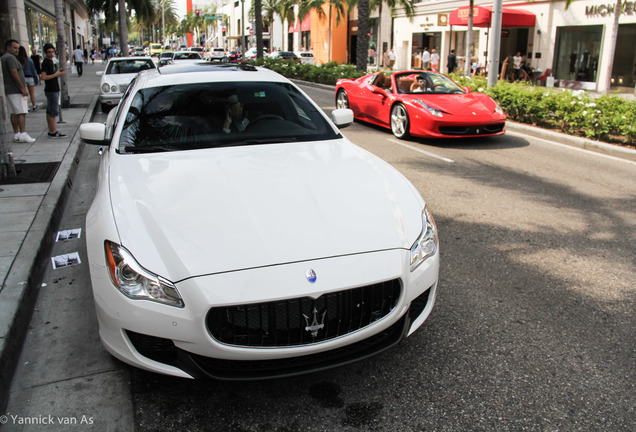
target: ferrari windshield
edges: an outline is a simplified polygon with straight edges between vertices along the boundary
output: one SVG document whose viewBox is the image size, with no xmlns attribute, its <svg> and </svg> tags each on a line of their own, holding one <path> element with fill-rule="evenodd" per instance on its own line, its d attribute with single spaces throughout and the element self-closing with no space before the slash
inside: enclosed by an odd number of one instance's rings
<svg viewBox="0 0 636 432">
<path fill-rule="evenodd" d="M 158 152 L 232 146 L 336 139 L 341 137 L 316 106 L 309 101 L 296 87 L 288 83 L 264 82 L 217 82 L 209 83 L 183 84 L 140 89 L 133 97 L 126 115 L 119 143 L 119 151 L 125 153 Z"/>
<path fill-rule="evenodd" d="M 416 73 L 411 72 L 402 74 L 395 74 L 395 77 L 398 89 L 398 93 L 417 94 L 421 93 L 434 94 L 463 94 L 466 92 L 449 78 L 444 75 L 437 73 L 431 73 L 424 71 Z"/>
</svg>

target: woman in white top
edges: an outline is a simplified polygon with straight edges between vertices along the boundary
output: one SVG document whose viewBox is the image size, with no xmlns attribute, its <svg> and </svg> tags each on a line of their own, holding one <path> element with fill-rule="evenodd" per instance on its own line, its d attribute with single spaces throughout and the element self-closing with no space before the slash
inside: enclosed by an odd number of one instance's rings
<svg viewBox="0 0 636 432">
<path fill-rule="evenodd" d="M 432 71 L 437 72 L 439 71 L 439 55 L 436 50 L 437 49 L 432 49 L 431 51 L 431 55 L 430 62 Z"/>
</svg>

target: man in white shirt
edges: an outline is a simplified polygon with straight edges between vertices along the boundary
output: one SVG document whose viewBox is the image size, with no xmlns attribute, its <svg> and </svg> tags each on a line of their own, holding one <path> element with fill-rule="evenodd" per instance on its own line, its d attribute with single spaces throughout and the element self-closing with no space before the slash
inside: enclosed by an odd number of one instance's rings
<svg viewBox="0 0 636 432">
<path fill-rule="evenodd" d="M 427 47 L 425 47 L 423 51 L 421 61 L 422 59 L 422 69 L 427 70 L 428 70 L 429 66 L 430 59 L 431 57 Z"/>
<path fill-rule="evenodd" d="M 513 57 L 514 80 L 516 80 L 520 79 L 520 73 L 521 69 L 522 57 L 520 52 L 516 52 L 518 53 Z"/>
<path fill-rule="evenodd" d="M 85 60 L 83 52 L 80 48 L 80 45 L 77 45 L 76 49 L 73 52 L 73 59 L 77 69 L 78 75 L 80 77 L 82 76 L 83 70 L 83 65 Z"/>
</svg>

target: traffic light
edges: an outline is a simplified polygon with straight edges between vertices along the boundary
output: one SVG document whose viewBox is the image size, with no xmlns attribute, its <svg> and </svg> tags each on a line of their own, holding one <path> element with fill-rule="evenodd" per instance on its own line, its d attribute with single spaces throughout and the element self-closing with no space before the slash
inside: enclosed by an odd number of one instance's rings
<svg viewBox="0 0 636 432">
<path fill-rule="evenodd" d="M 198 18 L 200 15 L 200 10 L 197 9 L 195 12 L 196 17 Z"/>
</svg>

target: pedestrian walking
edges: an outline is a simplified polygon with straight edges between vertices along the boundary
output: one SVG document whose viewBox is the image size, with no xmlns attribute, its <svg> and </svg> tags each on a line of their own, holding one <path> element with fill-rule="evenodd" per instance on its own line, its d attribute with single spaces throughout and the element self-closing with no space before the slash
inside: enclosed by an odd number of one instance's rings
<svg viewBox="0 0 636 432">
<path fill-rule="evenodd" d="M 58 77 L 64 74 L 62 66 L 58 64 L 54 63 L 53 59 L 55 54 L 55 49 L 52 44 L 48 43 L 44 45 L 45 58 L 42 64 L 42 78 L 46 84 L 44 90 L 47 101 L 46 116 L 49 138 L 61 138 L 67 136 L 58 131 L 56 125 L 56 118 L 59 113 L 59 103 L 60 89 Z M 58 71 L 58 65 L 60 66 Z"/>
<path fill-rule="evenodd" d="M 429 52 L 427 47 L 425 47 L 422 53 L 422 59 L 421 57 L 422 63 L 422 68 L 423 70 L 427 70 L 429 69 L 431 56 L 430 52 Z"/>
<path fill-rule="evenodd" d="M 396 55 L 393 49 L 392 48 L 388 54 L 389 60 L 389 69 L 391 69 L 392 70 L 395 64 L 396 60 Z"/>
<path fill-rule="evenodd" d="M 383 56 L 383 66 L 388 69 L 390 62 L 388 51 L 387 49 L 384 49 Z"/>
<path fill-rule="evenodd" d="M 79 77 L 81 77 L 83 72 L 83 66 L 85 59 L 84 53 L 83 52 L 78 44 L 76 48 L 73 52 L 73 60 L 77 70 L 78 76 Z"/>
<path fill-rule="evenodd" d="M 448 73 L 449 74 L 453 73 L 457 66 L 457 60 L 454 49 L 452 49 L 449 54 L 447 59 L 447 63 Z"/>
<path fill-rule="evenodd" d="M 31 58 L 34 64 L 37 74 L 38 78 L 40 78 L 41 73 L 41 63 L 42 59 L 35 48 L 33 48 Z M 40 79 L 39 84 L 41 84 L 41 79 Z"/>
<path fill-rule="evenodd" d="M 2 68 L 4 86 L 8 109 L 11 118 L 11 122 L 14 132 L 14 142 L 19 142 L 30 143 L 36 141 L 26 133 L 26 114 L 28 111 L 28 90 L 24 74 L 23 68 L 17 57 L 20 46 L 18 41 L 11 39 L 5 43 L 5 53 L 0 60 Z"/>
<path fill-rule="evenodd" d="M 26 49 L 22 46 L 20 46 L 18 56 L 17 55 L 18 60 L 22 66 L 28 91 L 32 109 L 34 111 L 38 109 L 38 106 L 36 102 L 35 91 L 35 87 L 38 83 L 38 76 L 33 60 L 29 57 L 27 55 Z"/>
<path fill-rule="evenodd" d="M 439 55 L 436 50 L 437 49 L 432 49 L 430 62 L 432 71 L 437 72 L 439 71 Z"/>
<path fill-rule="evenodd" d="M 521 76 L 521 64 L 523 59 L 520 52 L 517 52 L 513 59 L 514 77 L 514 81 L 520 80 Z"/>
</svg>

